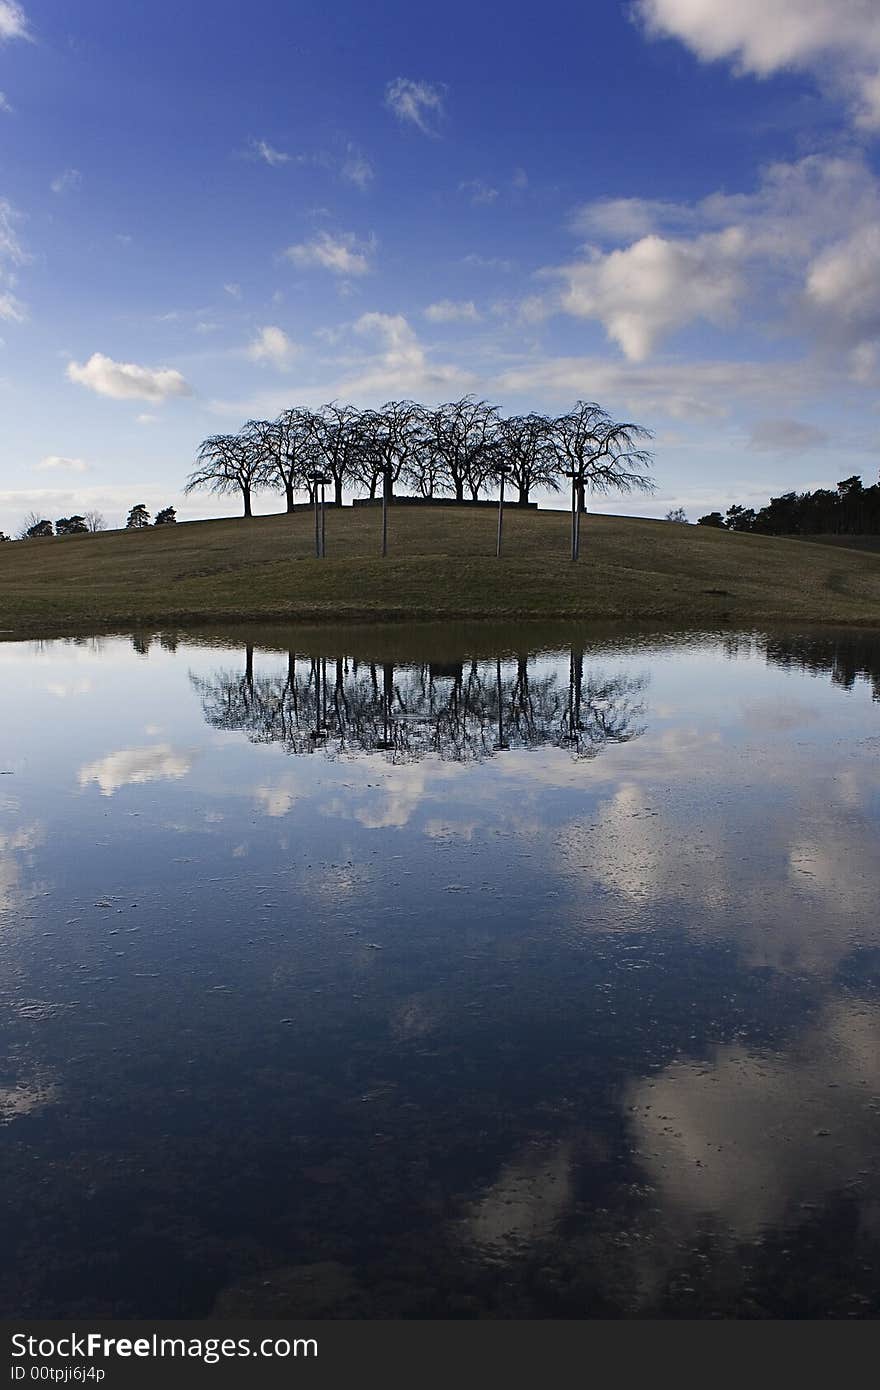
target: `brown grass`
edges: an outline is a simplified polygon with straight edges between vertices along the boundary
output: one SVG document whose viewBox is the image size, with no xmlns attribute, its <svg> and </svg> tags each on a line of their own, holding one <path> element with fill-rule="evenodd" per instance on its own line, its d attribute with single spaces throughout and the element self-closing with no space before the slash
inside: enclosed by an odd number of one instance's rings
<svg viewBox="0 0 880 1390">
<path fill-rule="evenodd" d="M 166 528 L 30 541 L 0 546 L 0 627 L 9 635 L 95 632 L 149 625 L 179 625 L 264 620 L 344 622 L 492 618 L 569 618 L 674 622 L 682 626 L 764 623 L 827 623 L 880 626 L 880 555 L 852 549 L 625 517 L 589 516 L 583 526 L 582 559 L 574 566 L 569 559 L 569 519 L 565 512 L 505 513 L 505 557 L 495 560 L 495 512 L 452 506 L 434 509 L 391 509 L 388 559 L 378 556 L 380 513 L 369 508 L 327 512 L 327 559 L 315 560 L 310 513 L 185 523 Z"/>
</svg>

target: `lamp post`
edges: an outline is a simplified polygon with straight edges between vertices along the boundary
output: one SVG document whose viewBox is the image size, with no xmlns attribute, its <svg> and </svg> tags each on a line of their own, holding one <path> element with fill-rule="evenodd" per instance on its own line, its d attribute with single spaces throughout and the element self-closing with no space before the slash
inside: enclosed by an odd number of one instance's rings
<svg viewBox="0 0 880 1390">
<path fill-rule="evenodd" d="M 504 491 L 506 472 L 506 464 L 501 464 L 499 471 L 499 477 L 500 485 L 499 494 L 498 515 L 496 549 L 496 558 L 500 558 L 502 551 L 503 517 L 504 511 Z"/>
<path fill-rule="evenodd" d="M 315 470 L 308 475 L 308 479 L 313 486 L 314 492 L 315 520 L 315 550 L 316 558 L 323 558 L 325 554 L 325 487 L 329 480 L 327 475 Z"/>
<path fill-rule="evenodd" d="M 577 561 L 579 557 L 579 516 L 577 504 L 577 489 L 576 484 L 578 477 L 578 472 L 573 469 L 564 471 L 564 476 L 571 479 L 572 484 L 571 497 L 571 562 Z"/>
</svg>

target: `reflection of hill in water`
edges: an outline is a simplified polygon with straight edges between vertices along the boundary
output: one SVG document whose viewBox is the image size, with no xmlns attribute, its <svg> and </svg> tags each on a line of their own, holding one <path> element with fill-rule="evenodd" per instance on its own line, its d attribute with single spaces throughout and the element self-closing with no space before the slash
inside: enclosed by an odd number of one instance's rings
<svg viewBox="0 0 880 1390">
<path fill-rule="evenodd" d="M 594 757 L 606 742 L 626 742 L 642 733 L 640 696 L 648 678 L 584 671 L 584 653 L 572 649 L 566 662 L 537 662 L 525 657 L 448 663 L 376 663 L 347 658 L 303 657 L 289 651 L 286 670 L 266 676 L 255 673 L 253 647 L 245 649 L 241 671 L 218 670 L 209 679 L 191 675 L 208 723 L 219 729 L 244 731 L 253 742 L 279 742 L 296 755 L 321 750 L 327 757 L 352 752 L 383 752 L 391 761 L 411 761 L 429 755 L 460 762 L 480 760 L 508 748 L 563 747 L 577 757 Z"/>
<path fill-rule="evenodd" d="M 770 664 L 820 675 L 829 675 L 833 683 L 847 690 L 853 689 L 857 681 L 863 680 L 871 685 L 874 699 L 880 701 L 880 636 L 875 632 L 856 633 L 850 632 L 846 634 L 800 634 L 792 636 L 761 636 L 756 639 L 733 636 L 725 640 L 725 648 L 729 656 L 737 656 L 755 648 L 764 655 Z"/>
</svg>

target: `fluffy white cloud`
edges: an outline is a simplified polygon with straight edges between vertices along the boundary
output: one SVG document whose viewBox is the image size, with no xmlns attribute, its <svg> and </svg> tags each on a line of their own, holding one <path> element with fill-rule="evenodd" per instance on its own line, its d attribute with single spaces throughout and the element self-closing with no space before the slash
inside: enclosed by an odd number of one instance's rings
<svg viewBox="0 0 880 1390">
<path fill-rule="evenodd" d="M 14 110 L 13 109 L 4 92 L 0 92 L 0 111 L 10 113 Z"/>
<path fill-rule="evenodd" d="M 819 447 L 829 443 L 829 436 L 824 430 L 804 422 L 790 419 L 766 419 L 755 423 L 751 429 L 747 447 L 754 451 L 781 454 L 799 454 L 808 449 Z"/>
<path fill-rule="evenodd" d="M 430 304 L 424 311 L 425 318 L 434 323 L 444 323 L 464 321 L 479 322 L 480 316 L 473 301 L 452 301 L 447 299 Z"/>
<path fill-rule="evenodd" d="M 50 185 L 52 192 L 59 195 L 80 190 L 82 183 L 82 174 L 76 169 L 70 167 L 54 178 Z"/>
<path fill-rule="evenodd" d="M 149 747 L 120 750 L 94 762 L 85 765 L 79 770 L 78 779 L 81 788 L 95 782 L 104 796 L 111 796 L 123 786 L 162 780 L 179 780 L 188 774 L 192 765 L 192 755 L 176 751 L 167 743 Z"/>
<path fill-rule="evenodd" d="M 0 0 L 0 41 L 7 41 L 18 38 L 23 39 L 30 39 L 31 37 L 26 16 L 20 4 L 15 0 Z"/>
<path fill-rule="evenodd" d="M 806 282 L 806 296 L 812 305 L 825 312 L 843 336 L 857 342 L 880 335 L 880 221 L 860 228 L 849 237 L 822 251 L 809 265 Z"/>
<path fill-rule="evenodd" d="M 434 399 L 445 397 L 447 391 L 462 389 L 471 384 L 471 377 L 456 366 L 431 363 L 424 348 L 405 316 L 371 312 L 361 315 L 353 327 L 359 336 L 377 339 L 380 345 L 379 355 L 368 363 L 360 373 L 339 384 L 332 394 L 359 400 L 409 396 Z"/>
<path fill-rule="evenodd" d="M 636 0 L 636 9 L 651 35 L 680 39 L 703 61 L 729 60 L 737 72 L 764 77 L 787 69 L 813 73 L 822 82 L 832 81 L 850 103 L 856 123 L 865 129 L 880 130 L 880 8 L 871 0 L 739 0 Z"/>
<path fill-rule="evenodd" d="M 360 152 L 356 146 L 349 144 L 346 156 L 340 168 L 341 177 L 346 181 L 356 186 L 362 191 L 366 191 L 374 179 L 374 171 L 372 165 Z"/>
<path fill-rule="evenodd" d="M 192 395 L 192 389 L 179 371 L 168 368 L 150 368 L 131 363 L 122 363 L 96 351 L 83 366 L 73 361 L 68 364 L 66 371 L 68 379 L 84 386 L 98 394 L 117 399 L 141 399 L 158 402 L 171 397 Z"/>
<path fill-rule="evenodd" d="M 560 297 L 563 310 L 578 317 L 599 319 L 630 361 L 640 362 L 649 355 L 660 335 L 700 318 L 717 323 L 732 318 L 740 286 L 740 270 L 746 243 L 742 230 L 733 227 L 719 233 L 708 233 L 691 240 L 673 240 L 652 234 L 623 249 L 604 254 L 595 253 L 590 259 L 562 267 L 557 273 L 566 281 Z"/>
<path fill-rule="evenodd" d="M 290 161 L 290 155 L 273 147 L 264 140 L 252 140 L 251 147 L 254 157 L 263 161 L 274 168 Z"/>
<path fill-rule="evenodd" d="M 299 350 L 280 326 L 270 326 L 261 328 L 247 350 L 247 355 L 255 362 L 267 362 L 279 369 L 284 369 Z"/>
<path fill-rule="evenodd" d="M 444 95 L 445 89 L 442 85 L 400 77 L 387 84 L 385 92 L 385 105 L 401 122 L 413 124 L 426 135 L 436 135 L 436 121 L 444 115 Z"/>
<path fill-rule="evenodd" d="M 353 234 L 342 234 L 335 236 L 321 231 L 312 241 L 289 246 L 283 254 L 296 265 L 305 268 L 315 267 L 328 270 L 335 274 L 350 276 L 362 276 L 370 270 L 369 256 L 373 246 L 360 243 Z"/>
<path fill-rule="evenodd" d="M 89 466 L 83 459 L 51 455 L 43 458 L 35 467 L 35 471 L 63 471 L 79 473 L 83 473 L 89 470 Z"/>
<path fill-rule="evenodd" d="M 621 240 L 630 244 L 606 250 L 588 242 L 575 262 L 543 272 L 545 277 L 561 279 L 564 289 L 552 304 L 574 315 L 598 319 L 632 361 L 644 360 L 663 335 L 698 319 L 724 323 L 747 300 L 758 323 L 775 315 L 785 328 L 808 332 L 819 345 L 851 348 L 880 334 L 880 184 L 864 158 L 815 155 L 790 163 L 777 163 L 764 169 L 756 189 L 745 193 L 715 193 L 688 205 L 635 197 L 591 202 L 574 211 L 572 229 L 604 244 Z"/>
</svg>

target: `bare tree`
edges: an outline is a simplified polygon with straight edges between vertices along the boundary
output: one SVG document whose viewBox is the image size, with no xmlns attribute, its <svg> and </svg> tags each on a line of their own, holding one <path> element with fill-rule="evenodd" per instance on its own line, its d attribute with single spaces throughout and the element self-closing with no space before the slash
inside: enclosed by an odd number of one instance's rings
<svg viewBox="0 0 880 1390">
<path fill-rule="evenodd" d="M 382 480 L 384 497 L 387 503 L 393 500 L 394 484 L 413 467 L 417 465 L 419 453 L 425 445 L 424 408 L 412 401 L 389 401 L 378 411 L 365 412 L 361 419 L 361 428 L 368 453 L 381 466 L 379 475 Z"/>
<path fill-rule="evenodd" d="M 294 511 L 294 491 L 306 490 L 311 498 L 312 486 L 307 475 L 316 467 L 317 453 L 313 430 L 315 416 L 302 406 L 283 410 L 274 422 L 250 422 L 250 428 L 254 431 L 257 445 L 263 452 L 266 482 L 269 486 L 285 493 L 287 513 Z"/>
<path fill-rule="evenodd" d="M 440 477 L 452 491 L 457 502 L 464 501 L 464 490 L 467 485 L 475 501 L 487 476 L 487 465 L 497 436 L 499 419 L 497 408 L 470 395 L 456 401 L 447 403 L 425 413 L 426 441 L 425 453 L 439 469 Z"/>
<path fill-rule="evenodd" d="M 89 510 L 84 515 L 84 520 L 87 530 L 92 533 L 100 532 L 107 529 L 107 524 L 104 516 L 99 510 Z"/>
<path fill-rule="evenodd" d="M 653 491 L 654 485 L 648 475 L 652 460 L 651 452 L 640 447 L 641 443 L 651 438 L 651 433 L 646 427 L 630 422 L 616 422 L 595 402 L 578 401 L 571 411 L 554 421 L 552 427 L 555 447 L 569 474 L 574 474 L 573 482 L 579 511 L 586 511 L 586 491 L 604 493 L 613 492 Z"/>
<path fill-rule="evenodd" d="M 344 485 L 359 476 L 359 466 L 364 443 L 360 412 L 353 406 L 340 404 L 334 401 L 322 407 L 319 412 L 310 417 L 310 429 L 318 457 L 318 464 L 333 480 L 335 504 L 342 506 Z"/>
<path fill-rule="evenodd" d="M 630 422 L 616 422 L 595 402 L 578 401 L 572 410 L 552 423 L 553 440 L 557 455 L 572 483 L 572 560 L 579 557 L 580 518 L 586 511 L 586 491 L 604 494 L 613 491 L 629 494 L 635 491 L 652 492 L 655 485 L 648 475 L 653 455 L 640 445 L 652 436 L 646 427 Z"/>
<path fill-rule="evenodd" d="M 506 474 L 518 488 L 520 504 L 528 503 L 532 489 L 539 486 L 555 492 L 559 490 L 558 474 L 559 470 L 550 421 L 546 417 L 534 413 L 524 416 L 503 418 L 500 423 L 500 440 Z"/>
<path fill-rule="evenodd" d="M 219 495 L 241 493 L 244 517 L 252 517 L 252 494 L 265 482 L 265 462 L 254 438 L 246 429 L 234 435 L 213 435 L 202 442 L 197 457 L 197 468 L 190 474 L 184 489 L 186 495 L 198 490 L 206 490 Z"/>
</svg>

